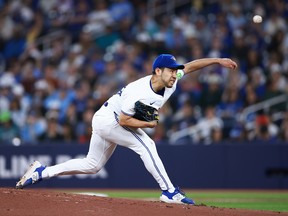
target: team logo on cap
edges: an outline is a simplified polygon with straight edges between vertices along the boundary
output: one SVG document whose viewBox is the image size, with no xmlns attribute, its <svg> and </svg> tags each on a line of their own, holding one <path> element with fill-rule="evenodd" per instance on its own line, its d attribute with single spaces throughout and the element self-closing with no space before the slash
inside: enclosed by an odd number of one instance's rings
<svg viewBox="0 0 288 216">
<path fill-rule="evenodd" d="M 172 60 L 176 61 L 176 59 L 173 55 L 171 58 Z"/>
</svg>

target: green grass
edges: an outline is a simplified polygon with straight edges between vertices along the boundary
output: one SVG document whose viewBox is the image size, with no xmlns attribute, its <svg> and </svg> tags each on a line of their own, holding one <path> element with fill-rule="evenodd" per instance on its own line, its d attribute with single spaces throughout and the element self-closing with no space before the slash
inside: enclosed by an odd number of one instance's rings
<svg viewBox="0 0 288 216">
<path fill-rule="evenodd" d="M 219 192 L 207 192 L 202 192 L 190 193 L 186 194 L 194 198 L 196 202 L 205 204 L 208 206 L 213 206 L 229 208 L 238 208 L 247 209 L 262 210 L 281 211 L 283 212 L 288 211 L 288 192 L 263 191 L 259 192 L 252 191 L 248 191 L 240 192 L 242 191 L 226 192 L 225 191 Z"/>
<path fill-rule="evenodd" d="M 212 206 L 228 208 L 239 208 L 246 209 L 263 210 L 267 210 L 281 212 L 288 212 L 288 191 L 272 191 L 268 190 L 264 191 L 247 190 L 243 191 L 235 190 L 236 191 L 226 190 L 186 190 L 186 195 L 194 199 L 197 204 L 203 204 L 208 206 Z M 157 190 L 107 190 L 102 190 L 91 190 L 87 191 L 87 190 L 81 192 L 88 192 L 106 194 L 110 197 L 127 198 L 142 199 L 146 199 L 157 200 L 161 193 Z M 78 189 L 77 192 L 80 192 Z"/>
</svg>

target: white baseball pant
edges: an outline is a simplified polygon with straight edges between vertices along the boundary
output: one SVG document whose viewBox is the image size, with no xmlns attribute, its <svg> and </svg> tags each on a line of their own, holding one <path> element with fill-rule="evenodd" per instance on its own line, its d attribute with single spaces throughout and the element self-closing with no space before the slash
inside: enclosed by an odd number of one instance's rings
<svg viewBox="0 0 288 216">
<path fill-rule="evenodd" d="M 92 135 L 91 137 L 89 151 L 85 159 L 72 159 L 60 164 L 48 167 L 47 168 L 48 177 L 52 177 L 60 175 L 83 174 L 94 174 L 101 170 L 115 150 L 117 144 L 129 148 L 138 154 L 144 163 L 145 167 L 152 175 L 158 183 L 162 191 L 165 190 L 173 189 L 174 187 L 169 178 L 162 162 L 157 152 L 155 142 L 141 129 L 137 129 L 125 128 L 119 125 L 117 114 L 107 107 L 103 106 L 94 115 L 92 121 Z"/>
</svg>

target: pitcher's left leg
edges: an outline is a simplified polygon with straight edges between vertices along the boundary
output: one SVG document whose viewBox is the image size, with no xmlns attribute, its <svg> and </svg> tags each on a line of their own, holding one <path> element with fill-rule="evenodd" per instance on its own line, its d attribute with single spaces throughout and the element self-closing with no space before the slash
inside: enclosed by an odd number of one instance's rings
<svg viewBox="0 0 288 216">
<path fill-rule="evenodd" d="M 159 185 L 162 190 L 174 190 L 174 187 L 170 180 L 162 162 L 158 154 L 155 143 L 142 129 L 133 130 L 129 128 L 118 125 L 113 128 L 109 133 L 106 139 L 128 148 L 139 154 L 146 168 L 152 175 Z"/>
<path fill-rule="evenodd" d="M 43 180 L 49 178 L 61 175 L 84 174 L 90 174 L 97 173 L 106 163 L 113 153 L 117 145 L 113 143 L 102 138 L 97 134 L 93 133 L 91 138 L 89 151 L 86 157 L 82 159 L 72 159 L 62 163 L 47 167 L 44 166 L 38 161 L 33 162 L 27 171 L 17 183 L 15 188 L 23 188 L 29 185 L 34 184 Z"/>
</svg>

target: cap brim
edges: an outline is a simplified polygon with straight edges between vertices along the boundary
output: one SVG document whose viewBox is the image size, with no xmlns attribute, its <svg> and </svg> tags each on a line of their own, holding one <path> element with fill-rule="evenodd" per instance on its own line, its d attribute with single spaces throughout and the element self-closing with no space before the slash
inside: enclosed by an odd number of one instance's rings
<svg viewBox="0 0 288 216">
<path fill-rule="evenodd" d="M 179 69 L 183 69 L 186 67 L 183 65 L 175 64 L 177 65 L 172 65 L 168 68 Z"/>
</svg>

